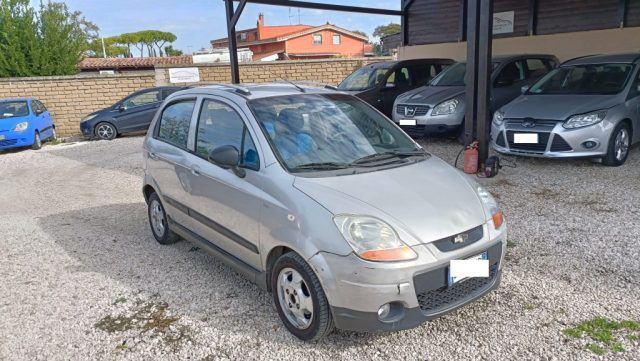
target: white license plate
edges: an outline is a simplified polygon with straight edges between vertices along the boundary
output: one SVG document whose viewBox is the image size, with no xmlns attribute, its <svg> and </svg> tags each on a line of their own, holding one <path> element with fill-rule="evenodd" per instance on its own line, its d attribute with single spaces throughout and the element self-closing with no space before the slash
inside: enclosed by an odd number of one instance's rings
<svg viewBox="0 0 640 361">
<path fill-rule="evenodd" d="M 489 277 L 489 265 L 488 254 L 486 251 L 478 255 L 462 260 L 451 260 L 449 265 L 448 284 L 449 286 L 466 279 L 476 277 Z"/>
<path fill-rule="evenodd" d="M 519 144 L 537 144 L 538 142 L 538 134 L 536 133 L 514 133 L 514 143 Z"/>
<path fill-rule="evenodd" d="M 415 119 L 400 119 L 399 122 L 400 125 L 403 126 L 414 126 L 417 124 Z"/>
<path fill-rule="evenodd" d="M 4 135 L 0 135 L 0 141 L 3 140 L 5 140 L 5 136 Z"/>
</svg>

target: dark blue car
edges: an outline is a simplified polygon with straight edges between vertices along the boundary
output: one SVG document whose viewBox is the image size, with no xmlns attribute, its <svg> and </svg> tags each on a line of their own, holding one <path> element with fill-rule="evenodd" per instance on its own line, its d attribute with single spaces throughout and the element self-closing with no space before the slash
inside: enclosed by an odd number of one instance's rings
<svg viewBox="0 0 640 361">
<path fill-rule="evenodd" d="M 12 99 L 0 99 L 0 150 L 23 147 L 31 147 L 35 150 L 40 149 L 44 140 L 56 138 L 55 125 L 53 120 L 49 112 L 43 104 L 39 100 L 31 98 L 14 98 Z"/>
<path fill-rule="evenodd" d="M 121 134 L 133 132 L 146 131 L 148 128 L 156 112 L 166 97 L 176 91 L 186 89 L 183 87 L 176 87 L 169 86 L 165 87 L 157 87 L 144 89 L 131 94 L 113 105 L 90 114 L 83 119 L 80 124 L 80 129 L 84 137 L 88 139 L 94 138 L 108 140 L 112 140 Z"/>
</svg>

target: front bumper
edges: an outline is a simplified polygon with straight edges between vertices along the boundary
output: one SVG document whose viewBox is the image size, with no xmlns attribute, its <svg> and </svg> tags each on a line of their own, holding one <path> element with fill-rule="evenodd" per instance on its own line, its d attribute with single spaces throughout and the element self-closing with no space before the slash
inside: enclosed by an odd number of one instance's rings
<svg viewBox="0 0 640 361">
<path fill-rule="evenodd" d="M 500 127 L 492 123 L 491 138 L 491 146 L 498 152 L 504 154 L 551 158 L 580 158 L 601 157 L 606 155 L 609 141 L 614 126 L 610 123 L 603 122 L 595 125 L 576 129 L 565 129 L 560 121 L 542 120 L 531 120 L 524 127 L 525 121 L 520 119 L 506 119 Z M 515 143 L 514 133 L 536 133 L 538 138 L 538 143 Z"/>
<path fill-rule="evenodd" d="M 7 149 L 25 147 L 29 147 L 33 145 L 34 141 L 34 136 L 29 132 L 25 131 L 20 133 L 13 132 L 9 133 L 0 133 L 0 149 Z"/>
<path fill-rule="evenodd" d="M 454 131 L 459 128 L 463 121 L 464 115 L 464 106 L 459 106 L 454 113 L 445 115 L 439 115 L 435 116 L 431 115 L 433 108 L 427 105 L 409 104 L 395 104 L 392 116 L 394 122 L 409 134 L 413 136 L 422 136 L 426 134 L 443 133 Z M 415 120 L 416 125 L 401 125 L 401 120 L 405 119 L 410 120 Z M 412 109 L 406 113 L 405 108 Z"/>
<path fill-rule="evenodd" d="M 342 256 L 320 252 L 309 260 L 319 277 L 331 306 L 336 327 L 347 330 L 360 331 L 392 331 L 412 328 L 428 320 L 440 317 L 483 296 L 498 286 L 500 282 L 502 262 L 506 248 L 506 229 L 503 228 L 498 236 L 489 241 L 487 237 L 483 240 L 457 250 L 448 252 L 438 252 L 432 244 L 413 246 L 419 256 L 415 261 L 395 263 L 378 263 L 365 261 L 354 255 Z M 484 252 L 488 252 L 490 268 L 490 278 L 472 278 L 448 287 L 447 282 L 449 262 L 453 259 L 465 259 Z M 392 309 L 389 316 L 382 320 L 378 318 L 377 310 L 386 303 L 392 303 Z"/>
<path fill-rule="evenodd" d="M 85 138 L 89 139 L 93 138 L 94 134 L 94 130 L 92 122 L 85 121 L 80 123 L 80 129 L 82 134 Z"/>
</svg>

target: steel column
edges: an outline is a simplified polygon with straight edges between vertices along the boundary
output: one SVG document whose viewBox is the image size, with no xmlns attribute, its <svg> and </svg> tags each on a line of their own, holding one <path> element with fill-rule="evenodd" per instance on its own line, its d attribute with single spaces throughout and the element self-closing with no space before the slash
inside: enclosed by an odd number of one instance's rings
<svg viewBox="0 0 640 361">
<path fill-rule="evenodd" d="M 490 102 L 491 92 L 491 71 L 493 18 L 493 0 L 480 0 L 478 35 L 478 68 L 477 83 L 478 87 L 477 94 L 477 135 L 479 143 L 479 164 L 483 165 L 488 157 L 489 145 L 489 135 L 492 111 Z"/>
<path fill-rule="evenodd" d="M 462 42 L 466 40 L 467 30 L 467 0 L 460 0 L 459 26 L 459 34 L 458 41 Z"/>
<path fill-rule="evenodd" d="M 477 107 L 476 105 L 477 97 L 477 83 L 478 69 L 477 65 L 478 49 L 478 35 L 479 13 L 478 1 L 467 1 L 467 55 L 466 64 L 465 87 L 465 99 L 466 109 L 464 127 L 464 143 L 466 147 L 473 142 L 473 133 Z"/>
<path fill-rule="evenodd" d="M 235 24 L 233 23 L 234 15 L 234 9 L 233 0 L 225 0 L 226 18 L 227 23 L 228 41 L 230 63 L 231 77 L 231 82 L 234 84 L 239 84 L 240 82 L 239 68 L 237 52 L 237 41 L 236 37 Z M 240 11 L 243 9 L 239 9 Z"/>
<path fill-rule="evenodd" d="M 628 8 L 628 0 L 619 0 L 618 18 L 619 26 L 620 28 L 624 28 L 626 25 L 626 20 Z"/>
<path fill-rule="evenodd" d="M 538 1 L 536 0 L 529 0 L 529 4 L 528 31 L 528 35 L 532 36 L 536 34 L 537 23 L 538 5 Z"/>
</svg>

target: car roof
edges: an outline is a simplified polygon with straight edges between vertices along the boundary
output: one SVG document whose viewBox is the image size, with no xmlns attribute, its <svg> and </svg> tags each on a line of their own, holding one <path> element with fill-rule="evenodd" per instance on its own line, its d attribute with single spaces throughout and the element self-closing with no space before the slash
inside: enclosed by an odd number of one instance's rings
<svg viewBox="0 0 640 361">
<path fill-rule="evenodd" d="M 33 99 L 34 98 L 28 97 L 17 97 L 13 98 L 6 98 L 0 99 L 0 102 L 4 102 L 21 101 L 29 101 Z"/>
<path fill-rule="evenodd" d="M 555 55 L 549 54 L 504 54 L 502 55 L 497 55 L 492 57 L 492 61 L 495 62 L 503 62 L 516 60 L 521 59 L 535 58 L 539 58 L 556 59 Z"/>
<path fill-rule="evenodd" d="M 368 67 L 371 68 L 387 68 L 392 67 L 399 64 L 406 64 L 425 63 L 448 64 L 455 62 L 453 59 L 443 58 L 420 58 L 416 59 L 412 59 L 392 61 L 386 61 L 370 63 L 361 67 L 364 68 Z"/>
<path fill-rule="evenodd" d="M 332 86 L 316 83 L 305 83 L 271 82 L 269 83 L 244 83 L 240 85 L 228 84 L 210 84 L 198 86 L 193 86 L 187 89 L 173 93 L 170 97 L 193 94 L 220 95 L 221 93 L 234 94 L 249 100 L 267 97 L 306 94 L 329 94 L 338 92 L 336 88 Z"/>
<path fill-rule="evenodd" d="M 594 55 L 587 56 L 571 59 L 563 63 L 562 66 L 577 65 L 599 64 L 608 63 L 624 63 L 631 64 L 640 62 L 640 53 L 624 53 L 622 54 Z"/>
</svg>

